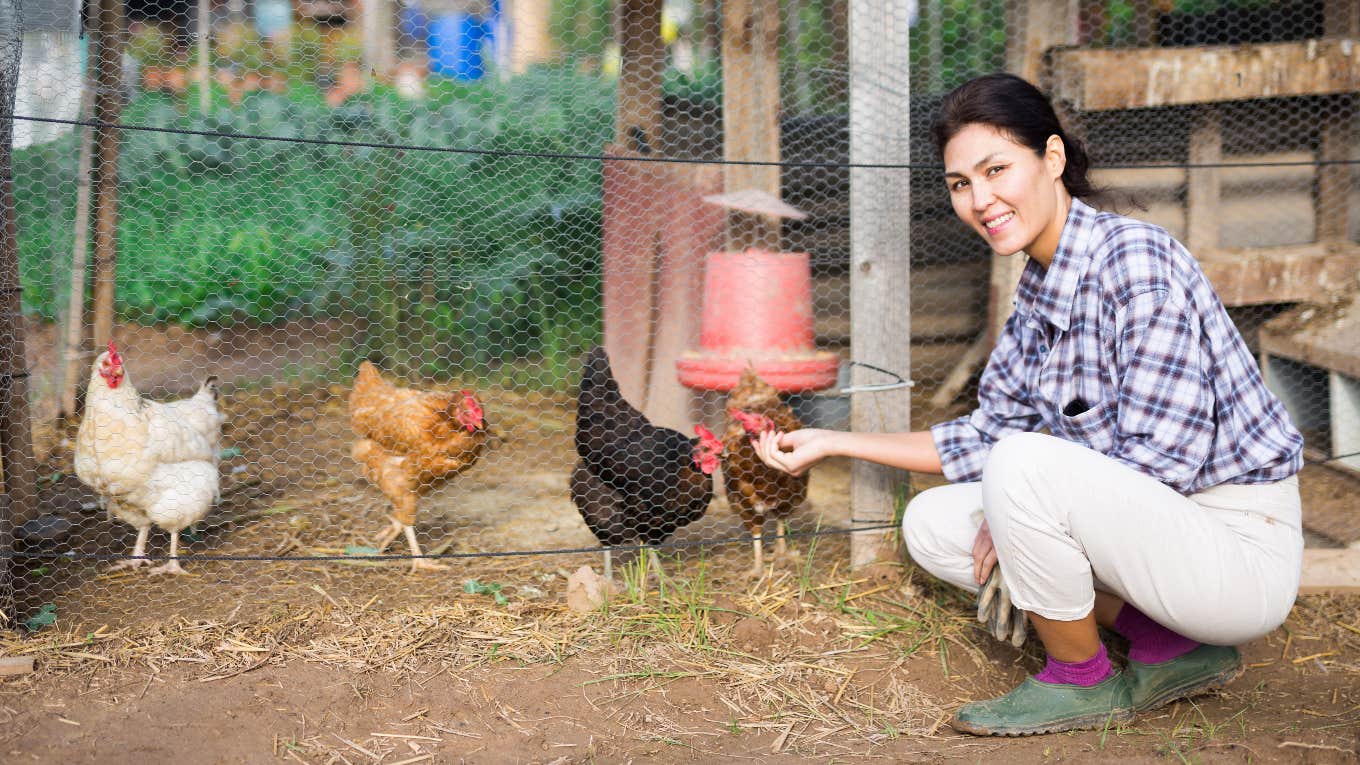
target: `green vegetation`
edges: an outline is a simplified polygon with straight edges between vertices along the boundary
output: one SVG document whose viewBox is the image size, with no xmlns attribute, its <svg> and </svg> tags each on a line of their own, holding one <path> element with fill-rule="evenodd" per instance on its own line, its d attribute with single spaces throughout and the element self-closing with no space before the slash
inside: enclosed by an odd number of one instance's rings
<svg viewBox="0 0 1360 765">
<path fill-rule="evenodd" d="M 600 332 L 601 166 L 597 161 L 340 146 L 127 130 L 121 157 L 118 310 L 123 319 L 199 326 L 334 317 L 381 328 L 378 346 L 355 349 L 423 374 L 531 358 L 560 362 L 596 340 Z M 184 99 L 144 92 L 124 111 L 123 124 L 197 131 L 496 151 L 598 154 L 612 133 L 612 86 L 565 70 L 538 70 L 504 83 L 434 82 L 425 102 L 406 102 L 382 87 L 331 111 L 319 90 L 293 82 L 288 95 L 252 91 L 235 107 L 216 89 L 208 113 L 199 113 L 194 92 Z M 77 137 L 15 152 L 24 308 L 50 318 L 64 301 L 75 205 Z"/>
</svg>

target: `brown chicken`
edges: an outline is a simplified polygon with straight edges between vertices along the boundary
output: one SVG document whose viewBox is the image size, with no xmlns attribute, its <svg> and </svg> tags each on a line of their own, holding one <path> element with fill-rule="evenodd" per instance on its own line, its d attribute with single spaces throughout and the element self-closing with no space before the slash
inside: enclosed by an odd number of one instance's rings
<svg viewBox="0 0 1360 765">
<path fill-rule="evenodd" d="M 360 463 L 364 477 L 380 489 L 393 505 L 392 524 L 376 544 L 380 552 L 404 532 L 413 556 L 412 570 L 447 568 L 422 556 L 413 527 L 419 497 L 475 464 L 485 447 L 489 434 L 482 407 L 473 393 L 465 390 L 458 393 L 420 391 L 396 386 L 384 380 L 375 366 L 367 361 L 361 363 L 349 400 L 351 427 L 359 438 L 352 447 L 351 456 Z"/>
<path fill-rule="evenodd" d="M 753 538 L 754 562 L 752 577 L 763 576 L 763 532 L 765 521 L 777 520 L 776 557 L 786 557 L 786 519 L 805 502 L 807 493 L 807 475 L 796 477 L 768 467 L 760 459 L 752 443 L 754 437 L 768 430 L 787 432 L 804 427 L 789 406 L 781 400 L 775 388 L 759 378 L 754 369 L 747 367 L 728 399 L 728 424 L 723 440 L 727 450 L 723 466 L 728 503 L 746 522 Z"/>
</svg>

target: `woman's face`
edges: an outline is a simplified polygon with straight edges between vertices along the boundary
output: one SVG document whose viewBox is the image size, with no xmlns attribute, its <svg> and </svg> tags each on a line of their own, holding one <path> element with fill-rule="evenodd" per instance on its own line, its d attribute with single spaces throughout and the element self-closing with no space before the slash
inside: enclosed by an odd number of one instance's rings
<svg viewBox="0 0 1360 765">
<path fill-rule="evenodd" d="M 1051 136 L 1042 157 L 987 124 L 969 124 L 948 141 L 943 151 L 945 178 L 954 210 L 960 219 L 975 229 L 997 254 L 1010 255 L 1023 251 L 1047 267 L 1057 246 L 1071 201 L 1061 180 L 1066 154 L 1061 139 Z"/>
</svg>

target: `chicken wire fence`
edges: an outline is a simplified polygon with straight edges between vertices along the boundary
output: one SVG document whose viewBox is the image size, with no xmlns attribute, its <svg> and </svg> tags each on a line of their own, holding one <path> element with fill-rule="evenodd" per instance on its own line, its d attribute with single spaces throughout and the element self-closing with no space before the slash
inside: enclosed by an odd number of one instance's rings
<svg viewBox="0 0 1360 765">
<path fill-rule="evenodd" d="M 1307 438 L 1311 461 L 1359 468 L 1360 380 L 1349 300 L 1356 288 L 1354 41 L 1360 35 L 1354 2 L 1243 0 L 783 0 L 226 0 L 0 3 L 5 32 L 17 246 L 0 255 L 23 289 L 0 360 L 11 358 L 4 442 L 10 527 L 0 529 L 19 624 L 116 623 L 172 613 L 198 617 L 322 594 L 361 602 L 397 582 L 411 598 L 479 597 L 539 595 L 584 553 L 653 544 L 766 572 L 810 563 L 818 539 L 830 550 L 856 524 L 880 534 L 896 520 L 854 518 L 848 465 L 820 465 L 808 481 L 772 481 L 752 465 L 748 434 L 773 427 L 922 427 L 966 412 L 1016 274 L 953 216 L 927 126 L 943 93 L 974 75 L 1009 68 L 1041 81 L 1091 152 L 1097 181 L 1134 194 L 1143 216 L 1191 245 Z M 887 287 L 866 277 L 875 265 L 903 277 Z M 404 580 L 413 566 L 452 569 Z"/>
</svg>

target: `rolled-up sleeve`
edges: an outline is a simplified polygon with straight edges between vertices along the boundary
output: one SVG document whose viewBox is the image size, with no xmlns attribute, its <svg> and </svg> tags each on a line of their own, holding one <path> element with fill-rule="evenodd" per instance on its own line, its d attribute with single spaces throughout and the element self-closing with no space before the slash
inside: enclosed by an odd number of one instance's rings
<svg viewBox="0 0 1360 765">
<path fill-rule="evenodd" d="M 1035 431 L 1040 423 L 1040 415 L 1032 404 L 1024 375 L 1025 360 L 1021 351 L 1019 317 L 1014 313 L 1005 325 L 980 380 L 979 406 L 969 415 L 935 425 L 931 429 L 932 437 L 941 461 L 944 474 L 951 482 L 967 482 L 980 480 L 986 459 L 992 445 L 1002 437 L 1011 433 Z"/>
</svg>

